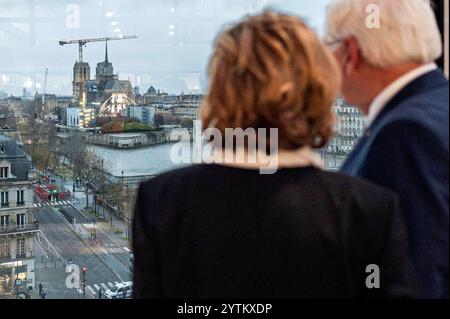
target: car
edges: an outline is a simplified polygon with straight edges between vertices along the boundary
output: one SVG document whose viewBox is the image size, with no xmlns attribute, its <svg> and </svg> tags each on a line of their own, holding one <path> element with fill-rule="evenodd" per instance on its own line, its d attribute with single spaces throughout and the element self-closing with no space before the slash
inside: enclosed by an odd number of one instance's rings
<svg viewBox="0 0 450 319">
<path fill-rule="evenodd" d="M 108 289 L 105 293 L 105 298 L 110 299 L 118 299 L 131 298 L 133 290 L 133 283 L 130 281 L 126 281 L 128 282 L 123 282 L 115 284 L 112 288 Z"/>
</svg>

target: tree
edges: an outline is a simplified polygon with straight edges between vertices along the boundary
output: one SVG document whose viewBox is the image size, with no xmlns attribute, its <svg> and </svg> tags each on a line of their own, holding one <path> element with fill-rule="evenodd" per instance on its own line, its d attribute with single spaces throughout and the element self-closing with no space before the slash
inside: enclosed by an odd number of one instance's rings
<svg viewBox="0 0 450 319">
<path fill-rule="evenodd" d="M 59 121 L 63 122 L 65 111 L 65 109 L 59 105 L 57 105 L 53 110 L 53 114 L 55 114 L 58 118 Z"/>
<path fill-rule="evenodd" d="M 86 202 L 86 208 L 90 207 L 89 206 L 89 187 L 93 181 L 94 182 L 97 175 L 97 172 L 93 169 L 95 164 L 98 160 L 96 154 L 89 148 L 85 148 L 83 152 L 83 157 L 80 176 L 84 182 L 84 186 Z"/>
<path fill-rule="evenodd" d="M 96 176 L 98 176 L 98 172 L 94 168 L 97 166 L 100 159 L 86 143 L 81 133 L 77 131 L 73 131 L 67 139 L 66 144 L 61 148 L 61 152 L 71 163 L 73 167 L 74 177 L 79 177 L 85 184 L 86 207 L 90 206 L 89 205 L 89 190 L 88 183 L 94 181 Z"/>
<path fill-rule="evenodd" d="M 103 193 L 103 197 L 102 199 L 104 203 L 107 207 L 109 212 L 110 222 L 111 226 L 112 224 L 112 217 L 110 208 L 115 209 L 113 208 L 120 209 L 121 205 L 122 195 L 122 186 L 120 182 L 113 182 L 105 185 Z"/>
<path fill-rule="evenodd" d="M 54 123 L 51 119 L 47 119 L 46 127 L 47 131 L 48 139 L 48 148 L 47 157 L 45 163 L 45 168 L 49 168 L 56 169 L 59 163 L 58 157 L 59 143 L 56 137 L 56 128 Z"/>
<path fill-rule="evenodd" d="M 152 131 L 153 129 L 153 127 L 144 123 L 133 122 L 131 123 L 125 123 L 124 126 L 123 131 L 128 132 L 133 132 Z"/>
<path fill-rule="evenodd" d="M 106 122 L 102 127 L 102 132 L 105 133 L 118 133 L 123 131 L 123 128 L 121 122 L 117 121 Z"/>
<path fill-rule="evenodd" d="M 4 299 L 11 298 L 13 290 L 12 280 L 11 275 L 11 269 L 5 266 L 0 266 L 0 299 Z"/>
</svg>

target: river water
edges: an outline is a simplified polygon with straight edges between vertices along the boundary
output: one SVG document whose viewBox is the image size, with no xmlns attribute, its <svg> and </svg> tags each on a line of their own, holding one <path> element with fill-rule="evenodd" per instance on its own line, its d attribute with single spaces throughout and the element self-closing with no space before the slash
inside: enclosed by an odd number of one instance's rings
<svg viewBox="0 0 450 319">
<path fill-rule="evenodd" d="M 117 149 L 93 145 L 91 147 L 95 154 L 104 159 L 104 168 L 111 174 L 115 176 L 121 176 L 122 172 L 124 176 L 154 175 L 172 169 L 185 166 L 190 164 L 181 164 L 173 162 L 170 157 L 170 149 L 176 144 L 171 143 L 155 145 L 134 149 Z"/>
<path fill-rule="evenodd" d="M 118 149 L 101 146 L 93 145 L 90 146 L 96 155 L 104 159 L 104 168 L 111 174 L 118 177 L 122 176 L 122 170 L 124 176 L 156 175 L 165 171 L 189 165 L 191 164 L 182 164 L 174 162 L 171 158 L 171 148 L 180 143 L 167 143 L 165 144 L 153 145 L 135 149 Z M 325 160 L 325 167 L 332 170 L 335 170 L 332 165 L 330 166 L 329 160 Z M 193 146 L 189 143 L 187 143 L 188 152 L 193 152 Z M 189 158 L 192 162 L 192 157 Z"/>
</svg>

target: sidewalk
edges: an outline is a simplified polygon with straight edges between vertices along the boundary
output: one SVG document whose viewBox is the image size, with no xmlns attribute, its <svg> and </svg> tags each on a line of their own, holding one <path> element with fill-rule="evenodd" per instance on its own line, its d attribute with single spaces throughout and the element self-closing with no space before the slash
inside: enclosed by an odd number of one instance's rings
<svg viewBox="0 0 450 319">
<path fill-rule="evenodd" d="M 114 242 L 121 247 L 125 246 L 130 247 L 131 238 L 126 238 L 127 232 L 127 227 L 126 223 L 114 214 L 110 214 L 107 210 L 102 207 L 100 207 L 96 216 L 93 210 L 90 212 L 83 211 L 83 213 L 92 218 L 95 217 L 97 222 L 96 223 L 96 227 L 102 231 Z M 130 233 L 128 237 L 132 237 Z"/>
</svg>

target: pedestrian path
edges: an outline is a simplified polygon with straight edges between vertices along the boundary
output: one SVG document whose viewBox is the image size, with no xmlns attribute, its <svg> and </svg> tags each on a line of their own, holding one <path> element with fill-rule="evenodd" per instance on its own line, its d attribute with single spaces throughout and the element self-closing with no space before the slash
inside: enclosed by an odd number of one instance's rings
<svg viewBox="0 0 450 319">
<path fill-rule="evenodd" d="M 103 249 L 103 253 L 117 254 L 130 253 L 130 249 L 129 248 L 125 246 L 123 247 L 119 247 L 113 244 L 105 244 L 105 246 Z"/>
<path fill-rule="evenodd" d="M 86 295 L 88 295 L 97 296 L 100 289 L 102 290 L 102 294 L 103 293 L 107 290 L 114 287 L 114 286 L 120 282 L 116 281 L 111 281 L 113 282 L 108 282 L 96 283 L 88 285 L 86 285 Z M 83 292 L 82 288 L 79 288 L 78 291 L 79 294 L 82 294 Z"/>
<path fill-rule="evenodd" d="M 36 203 L 33 203 L 33 206 L 37 208 L 46 207 L 51 207 L 58 206 L 69 205 L 73 204 L 69 201 L 67 200 L 62 200 L 60 201 L 44 201 Z"/>
</svg>

